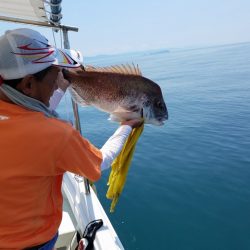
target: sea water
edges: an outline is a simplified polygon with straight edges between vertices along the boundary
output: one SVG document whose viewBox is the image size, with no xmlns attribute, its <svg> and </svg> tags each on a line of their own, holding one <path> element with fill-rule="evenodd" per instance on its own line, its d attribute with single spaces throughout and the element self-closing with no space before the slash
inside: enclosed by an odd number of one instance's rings
<svg viewBox="0 0 250 250">
<path fill-rule="evenodd" d="M 100 181 L 96 184 L 99 198 L 107 213 L 125 248 L 131 250 L 145 250 L 149 249 L 168 250 L 250 250 L 250 43 L 198 48 L 157 50 L 117 55 L 107 55 L 85 58 L 85 63 L 97 66 L 105 66 L 130 63 L 138 64 L 144 76 L 153 80 L 160 85 L 169 111 L 169 119 L 164 126 L 159 127 L 146 125 L 143 133 L 138 142 L 124 190 L 113 214 L 109 213 L 110 201 L 106 199 L 108 171 L 104 173 Z M 83 135 L 100 148 L 119 125 L 107 121 L 108 115 L 93 108 L 80 108 L 80 116 Z M 61 114 L 67 118 L 73 114 L 69 111 L 70 101 L 65 99 L 59 107 Z"/>
</svg>

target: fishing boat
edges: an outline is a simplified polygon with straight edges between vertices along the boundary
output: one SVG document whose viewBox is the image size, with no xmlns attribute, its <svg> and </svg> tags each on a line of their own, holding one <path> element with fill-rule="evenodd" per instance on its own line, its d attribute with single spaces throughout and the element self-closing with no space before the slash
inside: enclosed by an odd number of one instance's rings
<svg viewBox="0 0 250 250">
<path fill-rule="evenodd" d="M 93 248 L 88 249 L 105 250 L 125 249 L 124 248 L 109 219 L 91 186 L 89 184 L 88 180 L 83 177 L 67 172 L 64 176 L 62 190 L 64 200 L 63 209 L 63 216 L 61 224 L 59 228 L 59 236 L 55 246 L 59 250 L 64 250 L 75 249 L 80 238 L 85 236 L 85 239 L 90 240 L 89 237 L 94 237 Z M 70 49 L 68 34 L 69 31 L 77 32 L 79 28 L 63 25 L 61 24 L 62 18 L 62 7 L 61 9 L 62 0 L 10 0 L 0 0 L 0 20 L 4 21 L 50 28 L 54 31 L 61 31 L 63 35 L 62 40 L 63 38 L 64 49 Z M 80 122 L 77 104 L 72 99 L 72 105 L 74 113 L 75 123 L 75 128 L 81 132 Z"/>
</svg>

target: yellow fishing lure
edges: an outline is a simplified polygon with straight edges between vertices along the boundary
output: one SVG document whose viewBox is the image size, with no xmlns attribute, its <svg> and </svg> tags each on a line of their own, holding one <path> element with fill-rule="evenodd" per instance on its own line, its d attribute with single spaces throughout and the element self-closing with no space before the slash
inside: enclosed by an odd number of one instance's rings
<svg viewBox="0 0 250 250">
<path fill-rule="evenodd" d="M 143 130 L 144 126 L 144 124 L 143 124 L 138 128 L 134 128 L 125 143 L 119 155 L 113 162 L 111 167 L 111 171 L 107 185 L 109 186 L 106 196 L 107 198 L 112 200 L 111 206 L 110 208 L 110 212 L 114 212 L 114 209 L 118 201 L 120 195 L 124 187 L 126 180 L 127 175 L 130 165 L 135 148 L 137 142 Z"/>
</svg>

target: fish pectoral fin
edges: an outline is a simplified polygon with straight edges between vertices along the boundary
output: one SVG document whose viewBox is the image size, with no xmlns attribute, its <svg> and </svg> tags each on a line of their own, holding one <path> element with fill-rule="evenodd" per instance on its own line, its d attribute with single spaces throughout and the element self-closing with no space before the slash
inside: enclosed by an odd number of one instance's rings
<svg viewBox="0 0 250 250">
<path fill-rule="evenodd" d="M 90 104 L 83 99 L 72 87 L 69 87 L 68 89 L 71 96 L 74 101 L 82 106 L 89 106 Z"/>
<path fill-rule="evenodd" d="M 110 114 L 109 118 L 108 119 L 108 120 L 116 122 L 121 122 L 124 121 L 120 118 L 122 117 L 117 116 L 114 114 Z"/>
<path fill-rule="evenodd" d="M 119 106 L 111 113 L 127 113 L 132 111 L 130 110 L 129 110 L 120 106 Z"/>
<path fill-rule="evenodd" d="M 131 111 L 125 110 L 126 111 L 118 112 L 112 112 L 110 115 L 109 120 L 113 121 L 120 122 L 128 120 L 135 119 L 139 117 L 137 113 Z"/>
</svg>

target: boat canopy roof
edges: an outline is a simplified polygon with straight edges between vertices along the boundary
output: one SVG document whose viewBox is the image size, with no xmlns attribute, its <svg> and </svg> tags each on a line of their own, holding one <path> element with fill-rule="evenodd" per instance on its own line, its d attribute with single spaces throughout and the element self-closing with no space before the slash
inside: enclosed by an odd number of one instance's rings
<svg viewBox="0 0 250 250">
<path fill-rule="evenodd" d="M 60 21 L 62 17 L 61 10 L 62 10 L 61 5 L 62 0 L 10 0 L 0 0 L 0 20 L 10 21 L 12 22 L 16 20 L 16 22 L 20 22 L 34 24 L 38 24 L 46 26 L 51 25 L 58 26 L 60 25 Z"/>
</svg>

